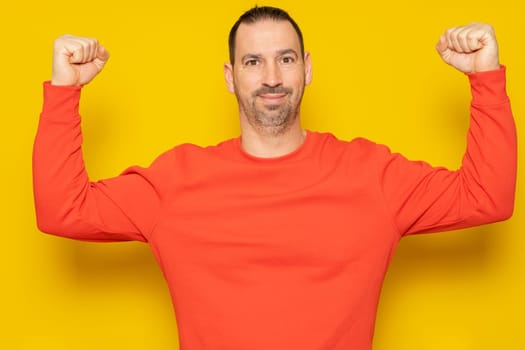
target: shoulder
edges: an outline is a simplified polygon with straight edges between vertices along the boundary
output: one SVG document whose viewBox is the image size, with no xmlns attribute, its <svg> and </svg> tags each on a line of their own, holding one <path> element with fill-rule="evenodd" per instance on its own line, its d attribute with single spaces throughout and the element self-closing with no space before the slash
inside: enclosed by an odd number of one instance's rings
<svg viewBox="0 0 525 350">
<path fill-rule="evenodd" d="M 229 139 L 214 145 L 204 146 L 191 143 L 185 143 L 177 145 L 159 155 L 152 164 L 152 166 L 158 164 L 168 165 L 176 167 L 182 167 L 205 166 L 215 159 L 225 157 L 234 150 L 236 139 Z"/>
<path fill-rule="evenodd" d="M 236 142 L 238 142 L 238 139 L 228 139 L 213 145 L 203 146 L 195 144 L 190 143 L 186 143 L 178 145 L 169 150 L 168 153 L 173 153 L 175 157 L 181 158 L 188 157 L 213 157 L 227 153 L 231 152 L 236 146 Z"/>
<path fill-rule="evenodd" d="M 339 138 L 333 134 L 328 132 L 317 132 L 309 131 L 309 136 L 313 138 L 311 140 L 319 146 L 332 152 L 335 151 L 339 151 L 358 156 L 366 156 L 390 154 L 391 153 L 389 147 L 375 142 L 363 137 L 357 137 L 352 139 L 346 140 Z"/>
</svg>

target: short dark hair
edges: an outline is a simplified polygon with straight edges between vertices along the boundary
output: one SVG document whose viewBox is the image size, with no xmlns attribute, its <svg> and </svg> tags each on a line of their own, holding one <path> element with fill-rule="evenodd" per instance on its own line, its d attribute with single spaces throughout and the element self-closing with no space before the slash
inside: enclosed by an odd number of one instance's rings
<svg viewBox="0 0 525 350">
<path fill-rule="evenodd" d="M 240 16 L 231 29 L 229 35 L 229 50 L 230 62 L 233 66 L 235 58 L 235 41 L 238 28 L 242 23 L 251 24 L 258 22 L 258 21 L 270 19 L 276 21 L 287 21 L 291 23 L 297 34 L 299 39 L 301 51 L 301 55 L 304 56 L 304 43 L 302 33 L 298 25 L 287 12 L 279 8 L 267 6 L 259 7 L 255 6 Z"/>
</svg>

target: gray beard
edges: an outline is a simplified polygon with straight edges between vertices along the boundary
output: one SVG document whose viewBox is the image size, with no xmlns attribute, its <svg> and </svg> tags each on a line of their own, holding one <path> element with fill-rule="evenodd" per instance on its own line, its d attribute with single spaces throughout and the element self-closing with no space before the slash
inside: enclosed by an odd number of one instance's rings
<svg viewBox="0 0 525 350">
<path fill-rule="evenodd" d="M 254 103 L 251 107 L 252 107 L 251 113 L 248 116 L 248 120 L 251 125 L 260 132 L 262 132 L 268 135 L 272 135 L 277 136 L 282 134 L 287 131 L 295 120 L 297 115 L 296 111 L 294 111 L 288 102 L 285 106 L 272 106 L 264 110 L 256 108 Z"/>
<path fill-rule="evenodd" d="M 242 100 L 236 92 L 237 98 L 239 103 L 239 107 L 246 117 L 249 124 L 260 134 L 268 136 L 279 136 L 288 131 L 297 118 L 299 110 L 299 106 L 302 99 L 302 92 L 298 105 L 294 107 L 288 99 L 284 105 L 263 106 L 259 109 L 256 105 L 257 96 L 263 93 L 279 93 L 286 92 L 289 98 L 293 94 L 293 89 L 282 87 L 271 87 L 263 86 L 252 93 L 252 99 L 251 104 L 245 104 L 241 103 Z"/>
</svg>

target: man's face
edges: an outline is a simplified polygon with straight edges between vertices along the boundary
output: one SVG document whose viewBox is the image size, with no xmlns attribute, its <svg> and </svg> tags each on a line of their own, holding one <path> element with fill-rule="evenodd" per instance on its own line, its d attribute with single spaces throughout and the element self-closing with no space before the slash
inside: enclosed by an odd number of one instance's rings
<svg viewBox="0 0 525 350">
<path fill-rule="evenodd" d="M 235 63 L 233 67 L 229 64 L 225 64 L 225 75 L 229 91 L 236 94 L 239 105 L 241 116 L 255 129 L 277 134 L 285 131 L 296 121 L 305 85 L 311 82 L 311 67 L 310 58 L 307 53 L 301 58 L 301 49 L 298 36 L 292 25 L 287 21 L 264 20 L 251 24 L 241 24 L 237 32 L 235 46 Z"/>
</svg>

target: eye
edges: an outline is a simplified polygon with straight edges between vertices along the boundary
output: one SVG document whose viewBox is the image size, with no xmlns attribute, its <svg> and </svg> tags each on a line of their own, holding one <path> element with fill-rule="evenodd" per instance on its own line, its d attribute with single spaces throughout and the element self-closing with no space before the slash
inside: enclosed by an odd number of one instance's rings
<svg viewBox="0 0 525 350">
<path fill-rule="evenodd" d="M 295 57 L 291 56 L 285 56 L 281 57 L 281 63 L 286 64 L 291 64 L 295 62 Z"/>
<path fill-rule="evenodd" d="M 260 63 L 258 59 L 252 58 L 254 59 L 249 59 L 244 62 L 244 65 L 247 66 L 255 66 L 259 64 Z"/>
</svg>

